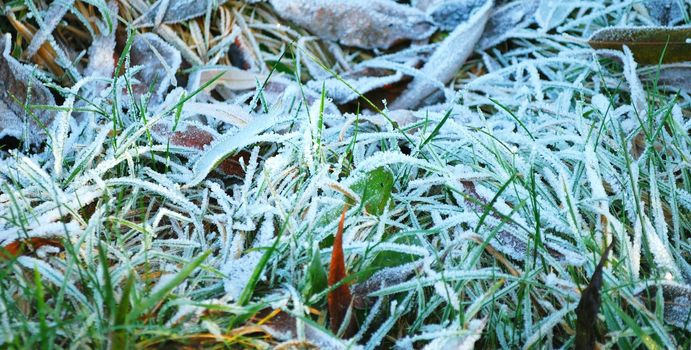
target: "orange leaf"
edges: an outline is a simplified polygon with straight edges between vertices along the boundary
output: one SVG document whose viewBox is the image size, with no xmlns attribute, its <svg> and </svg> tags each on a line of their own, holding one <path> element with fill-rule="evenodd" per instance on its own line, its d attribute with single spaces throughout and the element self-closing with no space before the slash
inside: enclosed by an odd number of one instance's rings
<svg viewBox="0 0 691 350">
<path fill-rule="evenodd" d="M 354 333 L 353 323 L 345 319 L 352 298 L 348 284 L 343 284 L 328 293 L 328 306 L 330 325 L 331 330 L 335 333 L 337 333 L 343 321 L 348 322 L 344 336 L 345 338 Z M 329 288 L 343 280 L 346 276 L 346 271 L 345 264 L 342 241 L 345 217 L 347 206 L 345 206 L 340 219 L 337 232 L 334 241 L 328 277 L 328 282 Z"/>
<path fill-rule="evenodd" d="M 12 242 L 3 247 L 0 247 L 0 260 L 5 259 L 10 259 L 17 256 L 22 255 L 27 247 L 29 247 L 34 250 L 46 245 L 60 245 L 60 241 L 53 239 L 49 239 L 36 237 L 32 237 L 25 240 L 20 240 Z"/>
</svg>

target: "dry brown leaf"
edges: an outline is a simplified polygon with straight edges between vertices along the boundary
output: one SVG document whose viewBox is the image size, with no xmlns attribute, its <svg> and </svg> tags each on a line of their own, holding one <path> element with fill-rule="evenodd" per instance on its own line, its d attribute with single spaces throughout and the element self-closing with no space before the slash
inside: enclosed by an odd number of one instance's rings
<svg viewBox="0 0 691 350">
<path fill-rule="evenodd" d="M 46 137 L 42 127 L 46 127 L 54 120 L 55 112 L 50 110 L 31 109 L 27 112 L 22 105 L 55 105 L 55 101 L 50 91 L 39 80 L 35 78 L 36 70 L 22 64 L 11 56 L 11 35 L 5 34 L 4 40 L 0 39 L 0 51 L 2 55 L 0 59 L 0 137 L 9 136 L 34 144 L 42 142 Z"/>
<path fill-rule="evenodd" d="M 576 339 L 575 348 L 581 350 L 590 349 L 594 349 L 597 335 L 595 331 L 595 326 L 601 302 L 600 290 L 602 286 L 603 279 L 602 275 L 604 265 L 613 246 L 612 242 L 603 253 L 599 262 L 594 271 L 589 284 L 582 292 L 580 300 L 576 310 L 577 317 L 576 324 Z"/>
<path fill-rule="evenodd" d="M 215 4 L 219 5 L 225 3 L 225 0 L 158 0 L 139 18 L 132 24 L 136 27 L 146 27 L 157 26 L 163 23 L 169 24 L 176 23 L 204 15 L 209 7 Z"/>
<path fill-rule="evenodd" d="M 691 36 L 691 26 L 685 26 L 683 27 L 610 27 L 602 29 L 596 32 L 589 38 L 588 43 L 591 47 L 598 49 L 610 49 L 621 50 L 623 46 L 627 46 L 633 54 L 638 64 L 659 64 L 661 57 L 663 63 L 667 63 L 691 61 L 691 43 L 687 41 Z"/>
<path fill-rule="evenodd" d="M 145 33 L 136 36 L 133 41 L 130 53 L 131 66 L 137 65 L 142 66 L 142 70 L 135 75 L 140 82 L 136 87 L 138 92 L 143 92 L 148 90 L 150 84 L 156 82 L 153 92 L 156 99 L 161 100 L 165 92 L 170 85 L 176 85 L 175 74 L 181 64 L 181 56 L 179 51 L 167 43 L 154 33 Z"/>
<path fill-rule="evenodd" d="M 386 49 L 398 43 L 413 40 L 421 40 L 429 37 L 436 29 L 429 17 L 420 10 L 388 0 L 351 0 L 347 1 L 333 0 L 269 0 L 278 15 L 303 27 L 320 38 L 339 42 L 344 45 L 367 49 L 382 48 Z"/>
</svg>

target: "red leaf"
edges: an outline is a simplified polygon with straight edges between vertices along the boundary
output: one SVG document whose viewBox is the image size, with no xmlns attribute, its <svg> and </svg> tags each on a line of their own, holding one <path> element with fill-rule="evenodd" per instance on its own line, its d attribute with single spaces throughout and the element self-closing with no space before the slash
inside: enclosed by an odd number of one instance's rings
<svg viewBox="0 0 691 350">
<path fill-rule="evenodd" d="M 328 293 L 328 308 L 331 332 L 337 333 L 343 322 L 345 321 L 349 323 L 345 331 L 344 337 L 348 337 L 354 333 L 353 323 L 345 319 L 347 311 L 350 306 L 352 298 L 349 287 L 346 282 Z M 328 282 L 329 288 L 343 280 L 346 276 L 346 271 L 345 264 L 342 241 L 345 217 L 347 206 L 345 206 L 340 219 L 337 232 L 334 240 L 329 272 L 328 277 Z"/>
</svg>

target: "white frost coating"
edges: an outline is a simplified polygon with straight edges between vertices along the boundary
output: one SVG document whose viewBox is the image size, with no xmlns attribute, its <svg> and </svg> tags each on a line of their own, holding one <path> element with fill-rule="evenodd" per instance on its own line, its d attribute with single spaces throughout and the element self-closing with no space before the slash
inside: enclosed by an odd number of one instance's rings
<svg viewBox="0 0 691 350">
<path fill-rule="evenodd" d="M 144 189 L 160 195 L 178 205 L 183 209 L 197 215 L 201 213 L 201 210 L 195 204 L 190 201 L 177 189 L 168 189 L 158 184 L 153 183 L 134 178 L 121 178 L 108 179 L 104 182 L 109 186 L 125 185 Z"/>
<path fill-rule="evenodd" d="M 65 15 L 74 4 L 74 0 L 64 0 L 60 1 L 54 1 L 50 6 L 47 11 L 44 19 L 42 20 L 38 14 L 36 17 L 37 21 L 40 25 L 40 30 L 34 35 L 30 44 L 27 50 L 27 57 L 31 58 L 36 53 L 46 40 L 48 40 L 52 35 L 52 33 Z"/>
<path fill-rule="evenodd" d="M 410 109 L 418 106 L 421 102 L 435 91 L 435 82 L 448 83 L 457 72 L 460 67 L 473 52 L 476 44 L 482 34 L 493 5 L 493 1 L 489 0 L 482 6 L 466 22 L 459 25 L 442 43 L 439 48 L 435 51 L 420 71 L 428 77 L 424 79 L 416 78 L 410 84 L 404 93 L 400 96 L 390 105 L 390 109 Z"/>
<path fill-rule="evenodd" d="M 36 227 L 31 227 L 25 232 L 18 227 L 16 227 L 0 231 L 0 246 L 6 245 L 20 239 L 28 237 L 37 237 L 38 238 L 64 236 L 71 239 L 77 239 L 83 232 L 78 223 L 74 221 L 67 222 L 69 223 L 56 222 L 44 224 Z"/>
<path fill-rule="evenodd" d="M 648 110 L 646 95 L 636 71 L 637 64 L 630 49 L 626 46 L 623 47 L 624 55 L 624 75 L 629 86 L 631 97 L 635 111 L 640 119 L 644 121 Z"/>
<path fill-rule="evenodd" d="M 207 149 L 195 163 L 193 167 L 194 176 L 188 181 L 185 187 L 190 187 L 198 184 L 224 159 L 233 152 L 253 143 L 264 141 L 270 142 L 276 140 L 277 135 L 271 134 L 259 135 L 269 128 L 278 124 L 282 121 L 275 117 L 264 115 L 253 120 L 236 134 L 226 134 L 216 141 Z"/>
<path fill-rule="evenodd" d="M 227 262 L 222 269 L 222 272 L 228 276 L 224 283 L 225 290 L 235 301 L 239 297 L 249 280 L 254 270 L 264 253 L 264 250 L 254 250 L 236 259 L 233 259 Z M 274 238 L 275 228 L 274 222 L 272 214 L 267 214 L 265 217 L 252 248 L 265 248 L 271 246 Z"/>
<path fill-rule="evenodd" d="M 475 343 L 481 338 L 483 330 L 488 319 L 473 319 L 468 324 L 466 331 L 456 331 L 459 327 L 458 321 L 448 328 L 447 334 L 438 336 L 424 347 L 423 350 L 443 350 L 447 349 L 464 350 L 471 350 L 475 348 Z"/>
<path fill-rule="evenodd" d="M 641 254 L 641 246 L 643 225 L 639 217 L 637 215 L 634 227 L 633 237 L 633 241 L 629 250 L 630 256 L 631 267 L 632 269 L 631 273 L 634 280 L 638 280 L 640 272 Z"/>
<path fill-rule="evenodd" d="M 676 264 L 673 257 L 667 249 L 665 245 L 656 232 L 648 217 L 644 214 L 645 228 L 645 232 L 648 248 L 652 254 L 657 268 L 664 270 L 672 274 L 677 279 L 681 279 L 681 273 Z"/>
</svg>

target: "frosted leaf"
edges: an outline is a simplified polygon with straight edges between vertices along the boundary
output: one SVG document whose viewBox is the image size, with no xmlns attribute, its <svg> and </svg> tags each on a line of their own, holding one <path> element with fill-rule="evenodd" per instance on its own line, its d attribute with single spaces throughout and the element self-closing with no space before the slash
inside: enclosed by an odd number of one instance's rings
<svg viewBox="0 0 691 350">
<path fill-rule="evenodd" d="M 348 1 L 330 0 L 268 0 L 277 14 L 303 27 L 323 39 L 338 41 L 342 44 L 366 49 L 381 48 L 388 48 L 402 41 L 426 39 L 435 31 L 434 25 L 424 13 L 417 9 L 388 0 L 352 0 Z"/>
<path fill-rule="evenodd" d="M 535 21 L 533 16 L 539 4 L 539 0 L 524 0 L 509 3 L 497 8 L 491 15 L 487 23 L 485 32 L 483 34 L 478 45 L 480 49 L 484 50 L 500 43 L 505 40 L 516 31 L 526 27 Z"/>
<path fill-rule="evenodd" d="M 656 268 L 672 274 L 676 278 L 681 278 L 681 273 L 675 263 L 674 259 L 651 223 L 648 217 L 642 213 L 644 221 L 644 230 L 649 250 L 653 256 L 654 261 Z"/>
<path fill-rule="evenodd" d="M 158 0 L 139 18 L 132 24 L 136 27 L 146 27 L 157 26 L 163 23 L 169 24 L 174 23 L 178 23 L 186 20 L 204 15 L 209 7 L 213 5 L 220 5 L 226 2 L 225 0 Z"/>
<path fill-rule="evenodd" d="M 475 10 L 483 5 L 487 1 L 483 0 L 445 0 L 441 1 L 437 1 L 426 9 L 428 14 L 439 28 L 440 29 L 446 31 L 452 31 L 459 24 L 467 21 Z"/>
<path fill-rule="evenodd" d="M 678 24 L 684 20 L 682 6 L 682 2 L 678 0 L 644 0 L 643 3 L 651 18 L 657 25 L 670 26 Z"/>
<path fill-rule="evenodd" d="M 134 76 L 140 81 L 135 92 L 142 93 L 146 92 L 150 84 L 156 82 L 154 89 L 154 93 L 157 99 L 162 99 L 163 95 L 170 85 L 177 85 L 175 75 L 181 64 L 181 56 L 179 51 L 161 39 L 158 35 L 151 33 L 145 33 L 136 36 L 132 43 L 130 54 L 131 66 L 140 65 L 143 69 Z"/>
<path fill-rule="evenodd" d="M 487 0 L 483 6 L 477 9 L 467 21 L 457 26 L 441 44 L 420 71 L 427 77 L 416 77 L 409 85 L 406 91 L 390 105 L 390 109 L 411 109 L 417 107 L 426 98 L 436 91 L 436 86 L 435 82 L 448 83 L 468 57 L 473 53 L 475 45 L 481 36 L 493 5 L 493 1 Z"/>
<path fill-rule="evenodd" d="M 688 94 L 691 94 L 691 64 L 685 63 L 680 64 L 670 65 L 664 65 L 660 67 L 658 85 L 674 91 L 679 90 Z"/>
<path fill-rule="evenodd" d="M 360 309 L 364 309 L 368 307 L 372 301 L 369 295 L 371 293 L 386 287 L 401 283 L 407 280 L 409 276 L 413 274 L 420 265 L 420 261 L 399 266 L 382 269 L 374 274 L 365 281 L 352 287 L 353 305 L 354 307 Z"/>
<path fill-rule="evenodd" d="M 362 94 L 400 82 L 404 76 L 400 72 L 392 73 L 381 69 L 369 68 L 364 68 L 361 70 L 347 73 L 341 76 L 342 80 L 348 83 L 351 87 L 349 87 L 337 78 L 331 78 L 323 81 L 327 96 L 333 99 L 333 102 L 340 104 L 346 103 L 356 99 Z M 321 91 L 322 86 L 322 82 L 316 81 L 311 81 L 306 85 L 315 91 Z"/>
<path fill-rule="evenodd" d="M 665 281 L 655 285 L 641 288 L 635 293 L 639 298 L 648 299 L 652 302 L 656 300 L 655 295 L 657 291 L 661 287 L 664 299 L 664 318 L 665 322 L 691 332 L 691 286 L 672 282 Z"/>
<path fill-rule="evenodd" d="M 27 105 L 55 105 L 55 101 L 50 91 L 33 75 L 36 71 L 22 64 L 11 56 L 11 34 L 6 34 L 0 41 L 0 50 L 2 54 L 0 61 L 0 137 L 9 136 L 32 143 L 41 143 L 45 138 L 45 133 L 42 129 L 41 124 L 45 127 L 49 126 L 55 117 L 55 111 L 38 109 L 30 111 L 37 117 L 40 124 L 30 116 L 19 103 Z M 18 102 L 11 97 L 17 98 Z"/>
<path fill-rule="evenodd" d="M 73 5 L 75 0 L 64 0 L 60 1 L 54 1 L 47 10 L 43 20 L 40 20 L 39 16 L 36 17 L 40 25 L 40 30 L 34 35 L 26 53 L 29 58 L 33 56 L 46 41 L 52 36 L 52 32 L 54 31 L 58 24 Z"/>
</svg>

